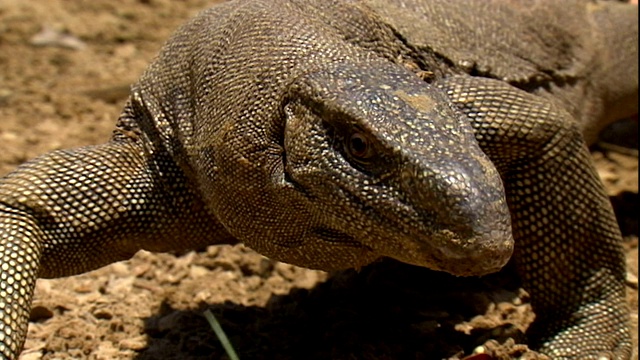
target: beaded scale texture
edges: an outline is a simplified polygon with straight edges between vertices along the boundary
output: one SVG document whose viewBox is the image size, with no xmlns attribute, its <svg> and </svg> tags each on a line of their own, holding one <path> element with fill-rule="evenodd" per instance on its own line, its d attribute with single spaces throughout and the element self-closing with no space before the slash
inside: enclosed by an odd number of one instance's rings
<svg viewBox="0 0 640 360">
<path fill-rule="evenodd" d="M 273 259 L 315 269 L 332 270 L 363 266 L 385 257 L 462 276 L 488 274 L 499 270 L 512 257 L 538 317 L 529 334 L 534 347 L 556 359 L 630 358 L 631 344 L 624 290 L 624 263 L 616 221 L 586 147 L 602 127 L 623 116 L 637 113 L 637 11 L 621 3 L 572 1 L 511 4 L 507 1 L 365 1 L 255 0 L 229 2 L 201 13 L 178 30 L 134 87 L 110 143 L 50 153 L 28 162 L 0 181 L 0 357 L 16 359 L 24 341 L 35 279 L 73 275 L 131 257 L 137 250 L 167 251 L 241 242 Z M 613 67 L 605 61 L 613 50 L 624 53 Z"/>
</svg>

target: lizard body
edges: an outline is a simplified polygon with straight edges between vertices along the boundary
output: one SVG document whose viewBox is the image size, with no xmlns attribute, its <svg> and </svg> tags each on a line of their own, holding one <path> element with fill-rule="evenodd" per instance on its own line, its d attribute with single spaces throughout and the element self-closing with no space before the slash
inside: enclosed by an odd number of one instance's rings
<svg viewBox="0 0 640 360">
<path fill-rule="evenodd" d="M 5 358 L 16 358 L 24 338 L 35 278 L 74 275 L 132 256 L 139 249 L 158 251 L 180 250 L 240 241 L 274 259 L 306 267 L 328 270 L 360 267 L 385 256 L 457 275 L 482 275 L 499 270 L 514 252 L 515 264 L 539 316 L 531 332 L 534 345 L 555 358 L 629 358 L 631 349 L 624 298 L 624 267 L 617 224 L 585 146 L 601 128 L 617 118 L 637 112 L 637 12 L 619 3 L 574 1 L 562 8 L 550 2 L 352 1 L 234 1 L 206 10 L 178 30 L 133 88 L 110 143 L 50 153 L 24 164 L 0 181 L 0 353 Z M 511 31 L 504 31 L 504 18 L 514 19 Z"/>
</svg>

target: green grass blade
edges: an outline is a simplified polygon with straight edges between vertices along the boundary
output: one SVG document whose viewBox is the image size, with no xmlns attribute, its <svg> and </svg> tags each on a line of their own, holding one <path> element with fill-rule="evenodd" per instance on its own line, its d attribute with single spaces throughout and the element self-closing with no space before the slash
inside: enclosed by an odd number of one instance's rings
<svg viewBox="0 0 640 360">
<path fill-rule="evenodd" d="M 215 317 L 212 312 L 208 309 L 204 311 L 204 315 L 214 332 L 218 338 L 230 359 L 231 360 L 240 360 L 229 340 L 222 328 L 220 324 Z"/>
</svg>

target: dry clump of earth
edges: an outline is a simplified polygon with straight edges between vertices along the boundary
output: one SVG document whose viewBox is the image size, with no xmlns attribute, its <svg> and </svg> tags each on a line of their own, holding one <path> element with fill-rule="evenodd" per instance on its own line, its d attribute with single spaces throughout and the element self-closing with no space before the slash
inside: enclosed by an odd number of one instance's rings
<svg viewBox="0 0 640 360">
<path fill-rule="evenodd" d="M 460 279 L 391 261 L 387 261 L 359 270 L 328 274 L 271 261 L 242 246 L 220 246 L 183 254 L 154 254 L 140 251 L 133 259 L 70 278 L 38 281 L 27 342 L 21 359 L 224 359 L 228 357 L 201 312 L 208 309 L 217 317 L 241 359 L 464 359 L 482 344 L 492 357 L 473 355 L 468 359 L 543 359 L 523 345 L 523 333 L 534 318 L 526 292 L 518 288 L 517 282 L 500 274 L 480 279 Z M 21 163 L 47 151 L 107 141 L 128 92 L 128 85 L 136 80 L 173 30 L 196 12 L 212 4 L 207 0 L 118 0 L 103 2 L 72 0 L 33 1 L 3 0 L 0 4 L 0 171 L 4 175 Z M 614 204 L 623 230 L 628 264 L 628 300 L 633 312 L 634 346 L 637 350 L 637 227 L 638 158 L 613 152 L 595 152 L 594 159 Z"/>
</svg>

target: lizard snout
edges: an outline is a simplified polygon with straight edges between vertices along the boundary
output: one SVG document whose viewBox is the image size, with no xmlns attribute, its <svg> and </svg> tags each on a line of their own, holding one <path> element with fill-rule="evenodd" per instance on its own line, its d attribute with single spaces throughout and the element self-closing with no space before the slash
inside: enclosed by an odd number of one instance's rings
<svg viewBox="0 0 640 360">
<path fill-rule="evenodd" d="M 507 263 L 513 252 L 514 242 L 512 234 L 510 214 L 501 180 L 493 165 L 481 155 L 465 163 L 464 161 L 451 162 L 446 166 L 440 166 L 436 172 L 433 168 L 420 174 L 413 170 L 411 176 L 403 176 L 403 187 L 414 208 L 429 226 L 430 235 L 419 240 L 417 244 L 425 254 L 431 254 L 428 267 L 461 276 L 482 275 L 498 271 Z"/>
</svg>

